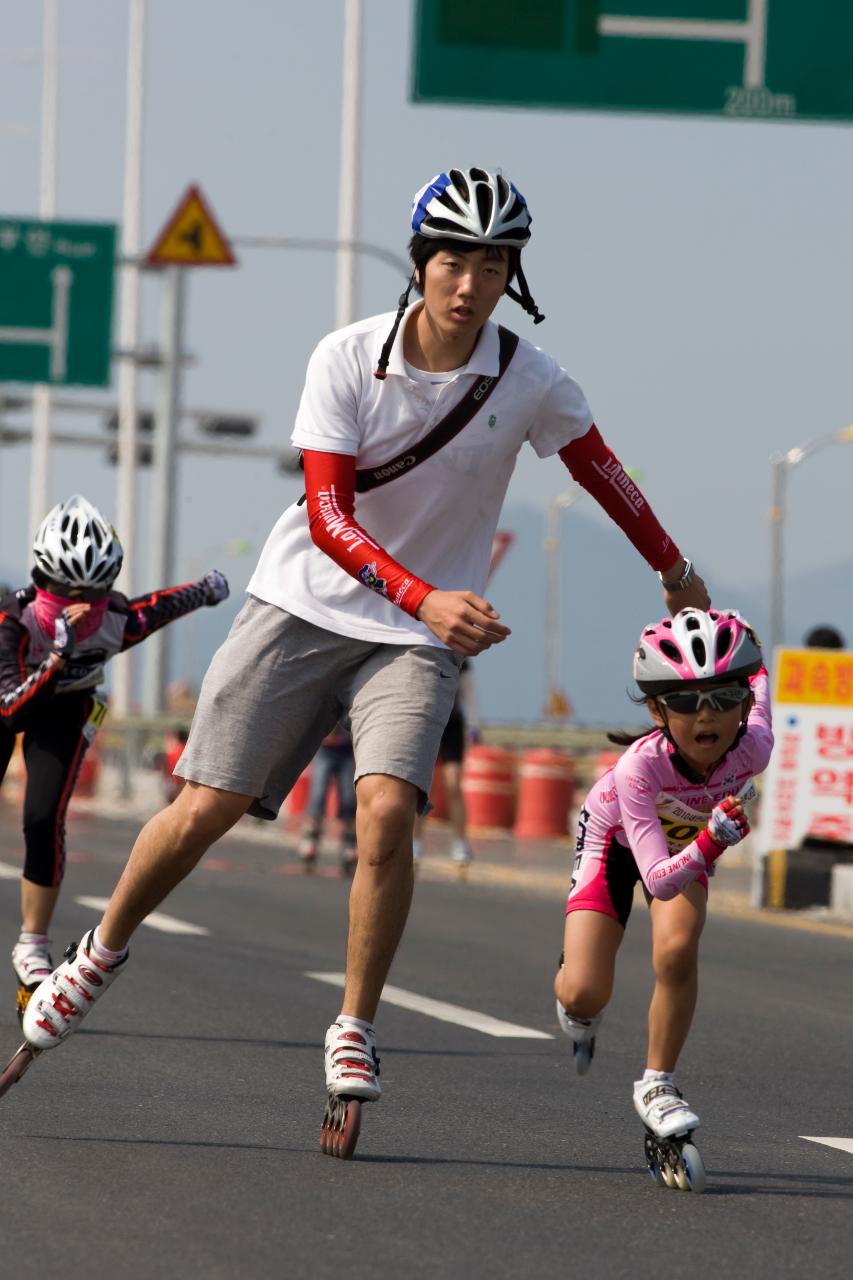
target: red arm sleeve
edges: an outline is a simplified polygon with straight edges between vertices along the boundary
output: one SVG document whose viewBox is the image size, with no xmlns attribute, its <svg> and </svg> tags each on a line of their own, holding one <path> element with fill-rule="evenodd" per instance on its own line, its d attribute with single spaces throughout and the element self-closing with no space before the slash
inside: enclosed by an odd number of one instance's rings
<svg viewBox="0 0 853 1280">
<path fill-rule="evenodd" d="M 408 571 L 391 557 L 355 520 L 355 483 L 356 461 L 353 456 L 305 450 L 304 455 L 305 482 L 309 528 L 313 542 L 338 565 L 368 588 L 377 591 L 414 618 L 424 598 L 434 588 Z M 375 576 L 366 574 L 365 559 L 375 566 Z"/>
<path fill-rule="evenodd" d="M 565 446 L 559 451 L 559 455 L 573 477 L 598 503 L 623 531 L 638 551 L 656 571 L 667 571 L 679 560 L 680 552 L 659 523 L 640 490 L 630 479 L 593 424 L 585 435 Z"/>
</svg>

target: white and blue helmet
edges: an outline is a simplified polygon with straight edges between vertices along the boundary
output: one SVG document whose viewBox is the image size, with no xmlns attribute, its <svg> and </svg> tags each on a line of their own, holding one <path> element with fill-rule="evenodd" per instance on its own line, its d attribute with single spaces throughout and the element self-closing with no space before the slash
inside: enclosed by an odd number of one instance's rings
<svg viewBox="0 0 853 1280">
<path fill-rule="evenodd" d="M 521 249 L 530 239 L 531 216 L 524 198 L 514 185 L 499 173 L 492 173 L 480 168 L 452 169 L 434 176 L 414 197 L 412 209 L 412 231 L 428 238 L 448 238 L 472 243 L 502 245 Z"/>
</svg>

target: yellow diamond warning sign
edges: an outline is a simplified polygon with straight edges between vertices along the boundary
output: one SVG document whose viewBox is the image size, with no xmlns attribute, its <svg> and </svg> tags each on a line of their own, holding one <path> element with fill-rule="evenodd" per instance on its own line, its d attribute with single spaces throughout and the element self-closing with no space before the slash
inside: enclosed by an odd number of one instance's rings
<svg viewBox="0 0 853 1280">
<path fill-rule="evenodd" d="M 236 259 L 227 237 L 223 233 L 199 188 L 193 185 L 189 187 L 145 258 L 148 266 L 236 266 Z"/>
</svg>

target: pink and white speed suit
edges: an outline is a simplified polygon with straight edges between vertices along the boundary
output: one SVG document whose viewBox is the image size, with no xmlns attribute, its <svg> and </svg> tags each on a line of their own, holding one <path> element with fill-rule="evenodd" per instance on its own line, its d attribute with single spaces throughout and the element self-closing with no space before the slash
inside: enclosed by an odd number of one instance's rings
<svg viewBox="0 0 853 1280">
<path fill-rule="evenodd" d="M 755 700 L 742 733 L 707 780 L 700 780 L 680 758 L 662 731 L 654 730 L 631 745 L 615 765 L 598 780 L 588 794 L 580 814 L 573 876 L 566 911 L 593 910 L 610 916 L 624 925 L 629 915 L 636 881 L 642 878 L 647 898 L 671 899 L 695 880 L 707 887 L 709 868 L 697 838 L 706 828 L 712 809 L 730 795 L 749 801 L 756 793 L 753 778 L 768 765 L 773 743 L 767 674 L 764 669 L 749 680 Z"/>
</svg>

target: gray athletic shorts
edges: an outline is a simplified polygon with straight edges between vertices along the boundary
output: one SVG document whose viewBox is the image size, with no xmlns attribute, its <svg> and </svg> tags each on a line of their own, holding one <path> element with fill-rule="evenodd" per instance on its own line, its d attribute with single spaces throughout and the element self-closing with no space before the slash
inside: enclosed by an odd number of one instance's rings
<svg viewBox="0 0 853 1280">
<path fill-rule="evenodd" d="M 249 595 L 205 675 L 188 742 L 174 772 L 189 781 L 256 798 L 248 812 L 271 820 L 326 735 L 341 721 L 353 735 L 356 779 L 368 774 L 386 774 L 414 784 L 422 794 L 419 808 L 425 808 L 441 736 L 454 702 L 462 658 L 447 649 L 426 645 L 400 645 L 367 642 L 333 633 Z"/>
</svg>

